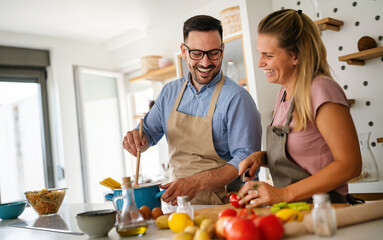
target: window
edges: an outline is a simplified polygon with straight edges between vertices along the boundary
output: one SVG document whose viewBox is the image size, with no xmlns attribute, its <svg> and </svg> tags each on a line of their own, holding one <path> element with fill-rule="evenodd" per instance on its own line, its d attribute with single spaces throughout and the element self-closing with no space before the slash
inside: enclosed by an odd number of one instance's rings
<svg viewBox="0 0 383 240">
<path fill-rule="evenodd" d="M 0 202 L 6 202 L 24 199 L 23 193 L 28 190 L 37 190 L 48 187 L 54 187 L 54 183 L 49 126 L 47 94 L 46 87 L 45 70 L 41 69 L 11 68 L 0 67 L 0 173 Z"/>
</svg>

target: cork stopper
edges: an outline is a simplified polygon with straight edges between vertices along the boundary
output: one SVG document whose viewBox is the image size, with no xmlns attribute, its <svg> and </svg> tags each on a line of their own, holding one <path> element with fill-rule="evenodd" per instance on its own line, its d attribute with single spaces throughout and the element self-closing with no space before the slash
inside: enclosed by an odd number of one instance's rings
<svg viewBox="0 0 383 240">
<path fill-rule="evenodd" d="M 123 179 L 122 188 L 125 189 L 132 188 L 132 184 L 131 179 L 130 177 L 123 177 Z"/>
</svg>

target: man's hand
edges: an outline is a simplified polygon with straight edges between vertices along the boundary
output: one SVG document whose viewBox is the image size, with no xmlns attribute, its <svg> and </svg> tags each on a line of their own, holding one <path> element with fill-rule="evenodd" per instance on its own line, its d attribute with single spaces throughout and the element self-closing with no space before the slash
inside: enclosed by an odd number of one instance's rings
<svg viewBox="0 0 383 240">
<path fill-rule="evenodd" d="M 160 187 L 164 189 L 167 189 L 162 196 L 161 199 L 173 205 L 177 205 L 177 196 L 187 195 L 191 201 L 197 194 L 197 193 L 203 190 L 211 190 L 223 187 L 234 179 L 238 176 L 238 172 L 236 168 L 228 163 L 223 166 L 196 174 L 191 176 L 182 178 L 161 186 Z"/>
<path fill-rule="evenodd" d="M 164 193 L 161 198 L 164 201 L 173 205 L 177 205 L 177 196 L 182 196 L 187 195 L 191 201 L 194 198 L 199 191 L 198 181 L 196 177 L 195 178 L 196 175 L 192 176 L 178 179 L 172 182 L 160 186 L 160 188 L 165 189 L 167 189 Z"/>
<path fill-rule="evenodd" d="M 140 149 L 142 153 L 143 152 L 147 150 L 148 146 L 148 140 L 146 135 L 143 131 L 142 134 L 142 140 L 140 143 L 139 130 L 137 129 L 130 131 L 129 130 L 123 140 L 123 148 L 133 155 L 133 156 L 137 156 L 137 153 Z"/>
<path fill-rule="evenodd" d="M 249 181 L 254 178 L 255 175 L 257 171 L 261 166 L 265 166 L 266 158 L 266 152 L 264 151 L 257 151 L 259 152 L 255 152 L 248 156 L 247 158 L 240 162 L 239 166 L 239 170 L 238 175 L 242 175 L 248 168 L 249 170 L 249 177 L 246 177 L 246 180 Z"/>
</svg>

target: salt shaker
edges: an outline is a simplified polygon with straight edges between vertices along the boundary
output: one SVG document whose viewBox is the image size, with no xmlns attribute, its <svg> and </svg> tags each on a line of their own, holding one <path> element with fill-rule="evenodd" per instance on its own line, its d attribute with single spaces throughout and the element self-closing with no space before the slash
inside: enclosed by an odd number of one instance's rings
<svg viewBox="0 0 383 240">
<path fill-rule="evenodd" d="M 191 219 L 194 219 L 194 211 L 193 207 L 192 207 L 188 196 L 178 196 L 177 199 L 178 204 L 177 208 L 177 212 L 180 212 L 185 213 L 189 215 Z"/>
<path fill-rule="evenodd" d="M 337 228 L 336 216 L 335 209 L 331 205 L 329 198 L 329 196 L 326 192 L 321 194 L 315 194 L 313 197 L 314 208 L 312 210 L 312 216 L 314 232 L 317 236 L 326 237 L 333 236 Z"/>
</svg>

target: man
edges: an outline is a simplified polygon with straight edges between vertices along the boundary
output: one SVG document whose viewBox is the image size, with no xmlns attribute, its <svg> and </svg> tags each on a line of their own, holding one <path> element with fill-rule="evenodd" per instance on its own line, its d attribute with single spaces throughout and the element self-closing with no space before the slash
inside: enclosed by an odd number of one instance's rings
<svg viewBox="0 0 383 240">
<path fill-rule="evenodd" d="M 261 144 L 261 132 L 260 115 L 254 102 L 249 93 L 243 88 L 230 79 L 224 77 L 221 70 L 224 48 L 222 40 L 222 27 L 220 21 L 212 17 L 204 15 L 199 15 L 191 18 L 186 21 L 183 28 L 184 40 L 180 47 L 189 70 L 188 76 L 171 82 L 164 86 L 154 105 L 144 119 L 142 143 L 139 139 L 139 134 L 137 129 L 128 132 L 124 139 L 123 145 L 125 149 L 135 156 L 140 148 L 144 152 L 148 147 L 157 143 L 165 133 L 168 140 L 171 172 L 171 182 L 160 187 L 168 190 L 161 197 L 165 202 L 177 205 L 177 196 L 188 195 L 193 204 L 223 204 L 228 202 L 224 187 L 238 177 L 238 164 L 252 152 L 260 150 Z M 238 191 L 241 186 L 237 184 L 233 190 Z"/>
</svg>

